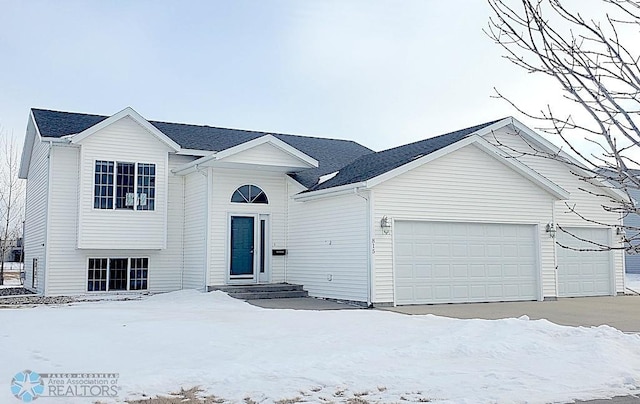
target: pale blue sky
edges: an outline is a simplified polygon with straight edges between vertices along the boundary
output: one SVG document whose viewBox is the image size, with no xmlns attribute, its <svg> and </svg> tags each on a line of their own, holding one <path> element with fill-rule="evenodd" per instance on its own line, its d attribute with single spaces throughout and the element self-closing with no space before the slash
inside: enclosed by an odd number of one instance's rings
<svg viewBox="0 0 640 404">
<path fill-rule="evenodd" d="M 510 115 L 520 118 L 506 102 L 490 98 L 494 86 L 538 109 L 560 94 L 540 87 L 540 83 L 500 58 L 501 50 L 481 31 L 486 25 L 490 11 L 484 0 L 323 1 L 273 0 L 195 1 L 42 1 L 0 0 L 0 123 L 6 131 L 22 137 L 31 107 L 110 115 L 130 105 L 147 119 L 351 139 L 374 149 L 379 150 Z"/>
</svg>

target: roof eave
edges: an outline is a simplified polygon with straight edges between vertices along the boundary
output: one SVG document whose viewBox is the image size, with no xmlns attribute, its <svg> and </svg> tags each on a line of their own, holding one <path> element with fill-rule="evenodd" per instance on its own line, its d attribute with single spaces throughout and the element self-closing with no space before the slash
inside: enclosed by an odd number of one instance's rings
<svg viewBox="0 0 640 404">
<path fill-rule="evenodd" d="M 171 149 L 176 152 L 182 148 L 174 141 L 154 126 L 131 107 L 126 107 L 126 108 L 107 118 L 77 134 L 68 136 L 72 143 L 78 143 L 115 122 L 127 116 L 131 117 L 133 119 L 139 124 Z"/>
</svg>

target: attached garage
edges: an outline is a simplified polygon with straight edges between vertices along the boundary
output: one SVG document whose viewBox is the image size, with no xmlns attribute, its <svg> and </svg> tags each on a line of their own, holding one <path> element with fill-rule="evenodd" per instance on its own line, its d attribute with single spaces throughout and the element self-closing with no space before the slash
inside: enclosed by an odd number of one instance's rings
<svg viewBox="0 0 640 404">
<path fill-rule="evenodd" d="M 565 228 L 564 231 L 558 230 L 557 235 L 558 293 L 558 297 L 596 296 L 613 295 L 612 251 L 578 251 L 581 250 L 597 249 L 597 246 L 587 241 L 610 246 L 609 234 L 610 230 L 605 228 Z"/>
<path fill-rule="evenodd" d="M 414 221 L 395 221 L 394 229 L 395 304 L 416 304 L 539 300 L 539 284 L 537 226 L 523 224 L 473 223 Z"/>
</svg>

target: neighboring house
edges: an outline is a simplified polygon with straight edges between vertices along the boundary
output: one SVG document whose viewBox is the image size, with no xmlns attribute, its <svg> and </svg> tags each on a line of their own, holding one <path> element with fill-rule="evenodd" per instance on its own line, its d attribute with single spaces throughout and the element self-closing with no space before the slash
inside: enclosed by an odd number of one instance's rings
<svg viewBox="0 0 640 404">
<path fill-rule="evenodd" d="M 584 238 L 620 244 L 615 228 L 621 224 L 619 216 L 601 209 L 602 199 L 578 188 L 601 192 L 600 186 L 579 180 L 564 162 L 525 155 L 512 158 L 509 150 L 532 147 L 556 153 L 555 147 L 511 117 L 376 153 L 356 143 L 348 141 L 149 121 L 128 107 L 110 117 L 33 109 L 30 114 L 19 177 L 27 179 L 25 238 L 26 286 L 46 295 L 140 291 L 158 292 L 232 284 L 289 282 L 302 284 L 312 296 L 349 300 L 381 305 L 398 304 L 538 300 L 567 296 L 613 295 L 624 292 L 624 263 L 622 251 L 581 252 L 559 248 L 554 241 L 581 247 L 558 227 Z M 606 226 L 596 226 L 567 211 L 567 204 Z M 624 198 L 613 190 L 608 198 Z"/>
<path fill-rule="evenodd" d="M 623 219 L 625 227 L 627 227 L 626 232 L 629 237 L 634 239 L 630 242 L 634 245 L 639 245 L 640 241 L 635 235 L 640 232 L 640 230 L 633 230 L 636 229 L 640 229 L 640 215 L 636 214 L 628 214 Z M 628 252 L 625 256 L 625 260 L 626 272 L 631 273 L 640 274 L 640 254 L 629 254 Z M 635 201 L 636 203 L 640 203 L 640 190 L 635 187 L 629 187 L 628 191 L 630 195 Z M 640 175 L 640 170 L 630 170 L 630 172 L 636 176 Z"/>
<path fill-rule="evenodd" d="M 22 237 L 17 237 L 19 238 L 8 239 L 5 253 L 4 258 L 4 262 L 22 262 L 22 245 L 23 241 Z"/>
</svg>

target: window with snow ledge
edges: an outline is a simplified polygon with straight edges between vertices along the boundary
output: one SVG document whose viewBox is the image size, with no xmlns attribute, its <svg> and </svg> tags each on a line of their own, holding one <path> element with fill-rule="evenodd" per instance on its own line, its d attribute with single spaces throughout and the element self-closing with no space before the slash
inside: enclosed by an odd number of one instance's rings
<svg viewBox="0 0 640 404">
<path fill-rule="evenodd" d="M 89 258 L 88 265 L 88 278 L 87 289 L 89 292 L 98 291 L 121 291 L 148 290 L 148 258 Z"/>
<path fill-rule="evenodd" d="M 96 160 L 94 171 L 94 209 L 144 210 L 155 210 L 155 194 L 156 166 L 152 163 L 139 163 Z"/>
</svg>

